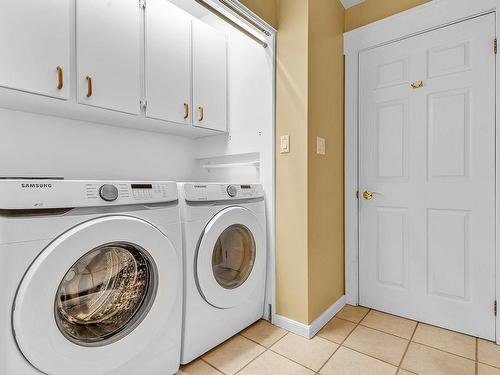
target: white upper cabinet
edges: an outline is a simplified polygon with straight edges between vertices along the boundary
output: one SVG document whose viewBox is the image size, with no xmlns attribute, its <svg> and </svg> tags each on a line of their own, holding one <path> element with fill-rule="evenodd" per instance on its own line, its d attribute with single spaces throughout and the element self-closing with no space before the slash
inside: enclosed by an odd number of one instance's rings
<svg viewBox="0 0 500 375">
<path fill-rule="evenodd" d="M 192 29 L 193 35 L 193 110 L 194 119 L 193 124 L 197 126 L 222 131 L 227 131 L 227 46 L 225 34 L 222 33 L 198 20 L 194 20 Z"/>
<path fill-rule="evenodd" d="M 190 125 L 191 123 L 191 16 L 169 2 L 165 0 L 148 0 L 146 10 L 146 65 L 145 76 L 147 104 L 146 116 L 152 118 Z"/>
<path fill-rule="evenodd" d="M 69 24 L 70 8 L 69 1 L 53 0 L 0 0 L 0 86 L 63 99 L 67 99 L 69 91 L 69 37 L 70 33 Z"/>
<path fill-rule="evenodd" d="M 141 33 L 140 24 L 141 11 L 138 0 L 77 0 L 76 18 L 77 28 L 77 69 L 78 99 L 80 103 L 132 114 L 140 114 L 141 89 L 140 80 L 140 37 Z"/>
</svg>

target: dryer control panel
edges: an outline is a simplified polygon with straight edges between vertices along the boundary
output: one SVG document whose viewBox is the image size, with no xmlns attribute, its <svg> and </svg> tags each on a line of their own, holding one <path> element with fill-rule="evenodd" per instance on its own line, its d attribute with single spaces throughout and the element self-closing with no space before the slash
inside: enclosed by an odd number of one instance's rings
<svg viewBox="0 0 500 375">
<path fill-rule="evenodd" d="M 264 197 L 264 192 L 261 184 L 238 184 L 196 183 L 185 183 L 182 190 L 186 201 L 200 202 L 201 201 L 225 201 L 240 200 L 259 199 Z"/>
<path fill-rule="evenodd" d="M 112 181 L 55 180 L 0 179 L 0 209 L 7 210 L 15 210 L 61 208 L 91 207 L 142 204 L 149 204 L 176 201 L 178 197 L 177 187 L 174 182 Z"/>
</svg>

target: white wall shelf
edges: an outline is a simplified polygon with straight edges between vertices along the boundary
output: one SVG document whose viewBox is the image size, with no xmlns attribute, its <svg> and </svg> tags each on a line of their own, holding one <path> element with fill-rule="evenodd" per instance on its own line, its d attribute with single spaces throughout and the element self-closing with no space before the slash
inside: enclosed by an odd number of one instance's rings
<svg viewBox="0 0 500 375">
<path fill-rule="evenodd" d="M 260 161 L 254 161 L 250 162 L 231 163 L 215 164 L 206 164 L 202 165 L 202 168 L 210 170 L 211 169 L 231 168 L 238 167 L 252 167 L 259 168 L 260 166 Z"/>
</svg>

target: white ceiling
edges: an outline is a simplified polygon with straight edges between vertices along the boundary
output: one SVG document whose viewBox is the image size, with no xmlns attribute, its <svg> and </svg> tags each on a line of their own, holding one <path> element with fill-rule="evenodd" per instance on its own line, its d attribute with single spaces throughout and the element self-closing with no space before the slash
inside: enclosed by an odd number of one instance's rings
<svg viewBox="0 0 500 375">
<path fill-rule="evenodd" d="M 360 3 L 364 2 L 366 0 L 340 0 L 343 5 L 346 9 Z"/>
</svg>

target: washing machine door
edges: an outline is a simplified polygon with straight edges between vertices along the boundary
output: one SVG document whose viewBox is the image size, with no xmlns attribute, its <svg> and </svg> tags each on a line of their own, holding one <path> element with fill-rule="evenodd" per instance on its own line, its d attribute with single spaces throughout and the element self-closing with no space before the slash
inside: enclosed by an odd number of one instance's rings
<svg viewBox="0 0 500 375">
<path fill-rule="evenodd" d="M 196 256 L 196 275 L 198 287 L 205 300 L 212 305 L 219 308 L 230 308 L 238 305 L 260 294 L 255 291 L 265 288 L 266 242 L 265 231 L 260 224 L 256 216 L 248 209 L 241 207 L 230 207 L 223 210 L 213 217 L 205 228 L 200 240 Z"/>
<path fill-rule="evenodd" d="M 16 340 L 22 353 L 31 364 L 43 373 L 50 374 L 94 375 L 106 374 L 123 366 L 150 348 L 169 316 L 175 305 L 180 303 L 181 279 L 180 260 L 171 242 L 159 229 L 143 220 L 126 216 L 107 216 L 88 221 L 71 229 L 49 244 L 36 259 L 25 275 L 16 296 L 13 314 L 13 326 Z"/>
</svg>

